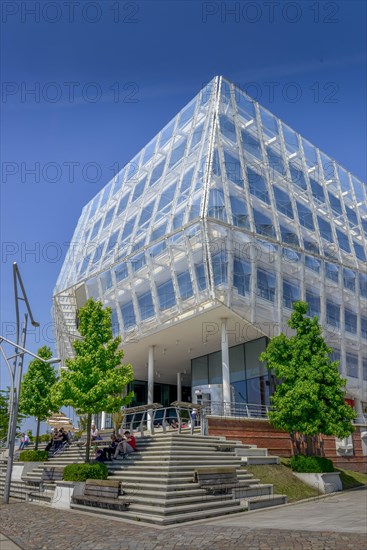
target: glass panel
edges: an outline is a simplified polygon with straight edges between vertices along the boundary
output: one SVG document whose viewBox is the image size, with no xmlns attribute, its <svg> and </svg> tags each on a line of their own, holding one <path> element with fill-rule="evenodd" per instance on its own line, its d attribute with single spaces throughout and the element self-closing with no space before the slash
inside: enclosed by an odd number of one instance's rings
<svg viewBox="0 0 367 550">
<path fill-rule="evenodd" d="M 339 327 L 340 327 L 340 305 L 334 303 L 329 301 L 327 301 L 326 306 L 326 311 L 327 323 L 332 326 Z"/>
<path fill-rule="evenodd" d="M 356 276 L 355 272 L 349 269 L 345 268 L 343 270 L 343 280 L 344 288 L 346 288 L 354 292 L 355 292 L 356 280 Z"/>
<path fill-rule="evenodd" d="M 127 265 L 126 263 L 123 263 L 116 267 L 115 271 L 116 281 L 119 282 L 127 278 L 128 274 L 128 270 Z"/>
<path fill-rule="evenodd" d="M 366 255 L 363 246 L 362 246 L 354 241 L 353 242 L 355 253 L 357 258 L 363 261 L 366 261 Z"/>
<path fill-rule="evenodd" d="M 250 263 L 244 261 L 238 258 L 234 257 L 233 270 L 233 285 L 237 290 L 239 294 L 244 296 L 250 292 L 251 267 Z"/>
<path fill-rule="evenodd" d="M 314 198 L 318 202 L 324 203 L 325 199 L 324 190 L 321 184 L 320 184 L 312 178 L 310 178 L 310 181 L 312 194 Z"/>
<path fill-rule="evenodd" d="M 181 128 L 193 117 L 195 110 L 196 103 L 196 99 L 192 100 L 190 104 L 186 107 L 184 109 L 181 113 L 179 122 L 178 127 Z"/>
<path fill-rule="evenodd" d="M 150 181 L 149 185 L 152 186 L 159 180 L 162 175 L 164 168 L 165 163 L 165 159 L 164 159 L 158 163 L 154 168 L 152 172 Z"/>
<path fill-rule="evenodd" d="M 346 353 L 346 359 L 347 375 L 351 377 L 358 378 L 358 356 L 355 355 L 350 353 Z"/>
<path fill-rule="evenodd" d="M 154 307 L 151 292 L 149 291 L 138 297 L 137 296 L 139 308 L 141 320 L 144 320 L 154 316 Z"/>
<path fill-rule="evenodd" d="M 367 339 L 367 318 L 362 316 L 361 319 L 361 334 L 362 338 Z"/>
<path fill-rule="evenodd" d="M 298 151 L 299 148 L 297 134 L 290 128 L 282 124 L 283 134 L 287 152 L 291 154 Z"/>
<path fill-rule="evenodd" d="M 288 244 L 293 244 L 298 246 L 299 245 L 298 236 L 291 230 L 287 227 L 280 224 L 280 228 L 281 236 L 282 241 Z"/>
<path fill-rule="evenodd" d="M 143 252 L 141 253 L 134 255 L 136 256 L 131 257 L 130 261 L 132 266 L 133 272 L 137 272 L 140 269 L 146 265 L 146 260 L 145 253 Z"/>
<path fill-rule="evenodd" d="M 221 132 L 223 136 L 227 138 L 234 143 L 236 143 L 236 131 L 235 126 L 231 121 L 229 118 L 222 114 L 219 117 Z"/>
<path fill-rule="evenodd" d="M 205 290 L 206 288 L 206 278 L 204 265 L 205 264 L 201 263 L 195 265 L 195 270 L 198 287 L 200 291 Z"/>
<path fill-rule="evenodd" d="M 177 278 L 179 289 L 181 299 L 184 300 L 189 298 L 193 295 L 193 291 L 190 274 L 188 270 L 187 271 L 177 274 Z"/>
<path fill-rule="evenodd" d="M 222 384 L 223 379 L 222 378 L 222 363 L 221 352 L 217 352 L 209 354 L 209 384 Z"/>
<path fill-rule="evenodd" d="M 96 221 L 93 227 L 93 229 L 91 233 L 90 240 L 91 242 L 96 237 L 99 231 L 101 223 L 101 219 L 100 219 Z"/>
<path fill-rule="evenodd" d="M 299 284 L 297 284 L 291 283 L 285 280 L 283 280 L 283 306 L 292 309 L 293 305 L 293 303 L 299 300 L 300 298 L 300 291 Z"/>
<path fill-rule="evenodd" d="M 312 252 L 316 254 L 319 254 L 319 248 L 317 244 L 313 241 L 306 239 L 306 237 L 304 237 L 304 247 L 308 252 Z"/>
<path fill-rule="evenodd" d="M 248 152 L 256 157 L 257 159 L 262 160 L 262 152 L 261 148 L 260 141 L 255 137 L 248 131 L 244 129 L 241 132 L 243 146 L 244 152 Z"/>
<path fill-rule="evenodd" d="M 348 236 L 341 232 L 340 230 L 336 229 L 336 232 L 340 248 L 347 252 L 351 253 Z"/>
<path fill-rule="evenodd" d="M 331 208 L 334 213 L 338 215 L 341 215 L 342 213 L 342 209 L 341 204 L 339 198 L 338 198 L 332 194 L 333 193 L 328 192 L 329 199 Z"/>
<path fill-rule="evenodd" d="M 151 219 L 154 208 L 155 203 L 155 199 L 148 204 L 143 206 L 141 214 L 139 221 L 138 228 L 141 229 L 144 224 L 149 220 Z"/>
<path fill-rule="evenodd" d="M 354 226 L 358 225 L 358 221 L 356 213 L 350 208 L 349 207 L 345 205 L 346 212 L 350 225 Z"/>
<path fill-rule="evenodd" d="M 135 223 L 136 217 L 134 217 L 131 219 L 126 221 L 124 229 L 121 236 L 120 241 L 121 243 L 127 239 L 131 234 L 133 230 Z"/>
<path fill-rule="evenodd" d="M 137 199 L 141 197 L 144 191 L 147 179 L 146 175 L 140 182 L 139 181 L 135 187 L 134 192 L 132 199 L 132 202 L 136 201 Z"/>
<path fill-rule="evenodd" d="M 222 221 L 227 221 L 227 217 L 226 213 L 224 195 L 223 191 L 218 189 L 211 189 L 210 192 L 209 197 L 208 212 L 208 216 L 218 219 Z"/>
<path fill-rule="evenodd" d="M 320 269 L 321 263 L 319 260 L 312 256 L 305 255 L 305 263 L 306 267 L 318 273 L 320 272 Z"/>
<path fill-rule="evenodd" d="M 226 172 L 228 179 L 243 188 L 243 182 L 241 172 L 241 166 L 238 158 L 233 156 L 226 151 L 224 151 L 224 156 L 225 162 Z"/>
<path fill-rule="evenodd" d="M 317 216 L 319 228 L 321 236 L 330 242 L 333 242 L 332 230 L 331 229 L 330 223 L 325 220 L 319 216 Z"/>
<path fill-rule="evenodd" d="M 247 166 L 247 175 L 250 193 L 270 205 L 270 201 L 267 189 L 266 181 L 264 177 Z"/>
<path fill-rule="evenodd" d="M 350 333 L 355 334 L 357 333 L 357 315 L 353 312 L 347 309 L 345 309 L 345 330 Z"/>
<path fill-rule="evenodd" d="M 112 287 L 112 278 L 111 273 L 112 272 L 108 271 L 101 275 L 101 279 L 102 289 L 104 291 L 106 291 Z"/>
<path fill-rule="evenodd" d="M 157 291 L 159 302 L 160 310 L 168 309 L 174 306 L 176 302 L 173 284 L 171 279 L 157 286 Z"/>
<path fill-rule="evenodd" d="M 275 230 L 271 219 L 260 212 L 254 209 L 253 210 L 254 220 L 257 234 L 266 235 L 271 237 L 275 237 Z"/>
<path fill-rule="evenodd" d="M 363 274 L 364 273 L 359 273 L 359 279 L 360 291 L 360 295 L 365 298 L 367 298 L 367 275 Z"/>
<path fill-rule="evenodd" d="M 206 354 L 205 356 L 193 359 L 191 363 L 192 381 L 192 386 L 194 387 L 202 385 L 206 385 L 209 383 L 208 366 L 208 357 Z"/>
<path fill-rule="evenodd" d="M 339 282 L 339 267 L 335 264 L 325 262 L 325 273 L 327 278 L 335 282 Z"/>
<path fill-rule="evenodd" d="M 152 230 L 150 241 L 154 241 L 162 237 L 166 234 L 167 221 L 166 221 Z"/>
<path fill-rule="evenodd" d="M 112 308 L 111 318 L 112 330 L 112 334 L 114 338 L 118 336 L 119 334 L 119 326 L 118 317 L 116 309 Z"/>
<path fill-rule="evenodd" d="M 363 375 L 363 380 L 367 380 L 367 357 L 363 357 L 362 359 Z"/>
<path fill-rule="evenodd" d="M 236 89 L 236 93 L 235 95 L 237 102 L 237 106 L 240 117 L 241 116 L 247 121 L 253 120 L 255 117 L 255 111 L 254 104 L 249 97 L 242 93 Z"/>
<path fill-rule="evenodd" d="M 264 363 L 260 361 L 259 357 L 262 352 L 266 350 L 266 338 L 261 338 L 253 341 L 246 342 L 245 347 L 246 373 L 246 378 L 251 379 L 267 373 L 267 369 Z"/>
<path fill-rule="evenodd" d="M 268 160 L 270 168 L 277 171 L 278 172 L 283 175 L 285 175 L 285 168 L 281 154 L 281 153 L 268 146 L 266 149 L 267 155 Z"/>
<path fill-rule="evenodd" d="M 245 358 L 244 354 L 245 350 L 243 344 L 229 348 L 229 353 L 230 375 L 230 379 L 231 385 L 233 382 L 237 382 L 245 380 Z M 243 400 L 246 401 L 246 399 Z"/>
<path fill-rule="evenodd" d="M 232 221 L 235 226 L 242 228 L 249 228 L 249 221 L 247 212 L 247 208 L 245 200 L 239 197 L 231 195 L 230 200 L 232 212 Z"/>
<path fill-rule="evenodd" d="M 112 220 L 115 207 L 114 205 L 113 207 L 109 209 L 106 215 L 103 226 L 103 229 L 107 228 L 110 224 Z"/>
<path fill-rule="evenodd" d="M 134 302 L 130 301 L 125 304 L 121 304 L 120 308 L 123 320 L 123 325 L 125 330 L 127 330 L 132 327 L 136 325 L 136 321 L 133 303 Z"/>
<path fill-rule="evenodd" d="M 204 125 L 204 123 L 201 124 L 201 125 L 196 128 L 195 129 L 192 135 L 192 138 L 190 147 L 191 151 L 193 150 L 200 141 L 202 136 Z"/>
<path fill-rule="evenodd" d="M 260 270 L 262 269 L 257 269 L 257 294 L 263 298 L 272 302 L 275 302 L 276 284 L 276 278 L 275 274 L 272 274 L 266 271 Z"/>
<path fill-rule="evenodd" d="M 298 187 L 304 190 L 308 189 L 307 188 L 307 183 L 303 172 L 301 168 L 292 163 L 289 163 L 290 174 L 291 178 L 291 182 Z"/>
<path fill-rule="evenodd" d="M 158 212 L 164 211 L 163 212 L 168 210 L 166 207 L 170 205 L 173 201 L 176 189 L 177 182 L 174 182 L 173 184 L 168 187 L 163 189 L 162 192 L 160 200 L 158 206 Z"/>
<path fill-rule="evenodd" d="M 315 316 L 320 317 L 320 296 L 308 290 L 306 292 L 306 301 L 308 304 L 308 315 L 313 318 Z"/>
<path fill-rule="evenodd" d="M 116 217 L 120 216 L 125 210 L 129 199 L 129 194 L 125 194 L 120 200 L 116 215 Z"/>
<path fill-rule="evenodd" d="M 142 166 L 148 162 L 152 157 L 154 153 L 156 143 L 156 139 L 153 139 L 146 147 L 144 153 L 143 159 L 142 162 Z"/>
<path fill-rule="evenodd" d="M 227 270 L 227 262 L 228 264 L 227 256 L 225 252 L 221 252 L 212 256 L 212 265 L 214 278 L 214 282 L 215 286 L 223 284 L 227 284 L 227 277 L 228 279 Z"/>
<path fill-rule="evenodd" d="M 278 211 L 284 214 L 293 220 L 293 212 L 292 205 L 289 194 L 284 191 L 273 185 L 273 189 L 277 208 Z"/>
<path fill-rule="evenodd" d="M 305 206 L 297 201 L 297 208 L 300 224 L 308 229 L 314 230 L 314 226 L 312 214 L 310 210 Z"/>
<path fill-rule="evenodd" d="M 160 141 L 160 145 L 158 146 L 162 147 L 166 144 L 171 137 L 173 132 L 175 121 L 175 119 L 168 124 L 166 128 L 162 130 Z"/>
<path fill-rule="evenodd" d="M 118 239 L 119 230 L 118 230 L 111 234 L 111 235 L 109 239 L 105 253 L 107 255 L 112 251 L 115 249 Z"/>
<path fill-rule="evenodd" d="M 180 143 L 176 145 L 171 154 L 170 162 L 169 164 L 169 168 L 171 168 L 179 162 L 182 158 L 184 154 L 187 142 L 187 137 L 185 137 Z"/>
</svg>

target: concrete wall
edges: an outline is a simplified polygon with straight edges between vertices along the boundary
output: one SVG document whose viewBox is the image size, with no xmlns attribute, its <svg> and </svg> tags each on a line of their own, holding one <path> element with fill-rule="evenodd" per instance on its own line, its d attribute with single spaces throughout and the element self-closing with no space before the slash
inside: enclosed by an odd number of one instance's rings
<svg viewBox="0 0 367 550">
<path fill-rule="evenodd" d="M 224 436 L 230 439 L 236 439 L 248 444 L 252 444 L 261 447 L 268 448 L 269 454 L 284 457 L 288 457 L 292 456 L 292 446 L 289 434 L 280 430 L 277 430 L 271 426 L 267 420 L 247 419 L 239 419 L 215 417 L 208 417 L 208 434 Z M 363 455 L 362 449 L 361 432 L 365 432 L 367 428 L 360 426 L 356 426 L 356 429 L 352 436 L 353 440 L 354 452 L 353 456 L 339 456 L 336 451 L 336 446 L 335 437 L 327 436 L 322 436 L 324 456 L 332 460 L 335 466 L 343 468 L 367 473 L 367 456 Z"/>
</svg>

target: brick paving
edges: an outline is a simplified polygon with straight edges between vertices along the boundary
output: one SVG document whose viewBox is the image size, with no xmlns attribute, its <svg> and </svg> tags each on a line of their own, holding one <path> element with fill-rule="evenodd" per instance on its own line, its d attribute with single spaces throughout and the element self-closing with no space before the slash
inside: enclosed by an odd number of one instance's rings
<svg viewBox="0 0 367 550">
<path fill-rule="evenodd" d="M 23 550 L 162 550 L 182 550 L 186 549 L 215 550 L 344 550 L 352 549 L 367 550 L 366 534 L 319 531 L 308 531 L 284 529 L 253 529 L 237 525 L 228 526 L 202 523 L 189 525 L 181 525 L 168 529 L 162 529 L 110 519 L 82 513 L 57 510 L 32 504 L 20 503 L 0 506 L 1 521 L 0 530 Z"/>
</svg>

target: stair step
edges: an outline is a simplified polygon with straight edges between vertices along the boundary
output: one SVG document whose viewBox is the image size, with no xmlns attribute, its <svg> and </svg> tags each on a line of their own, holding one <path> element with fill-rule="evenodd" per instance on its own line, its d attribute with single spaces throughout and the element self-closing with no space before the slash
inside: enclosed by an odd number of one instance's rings
<svg viewBox="0 0 367 550">
<path fill-rule="evenodd" d="M 247 498 L 243 500 L 241 498 L 241 504 L 248 508 L 248 510 L 252 510 L 286 504 L 288 500 L 286 495 L 270 494 L 272 495 L 266 495 Z"/>
</svg>

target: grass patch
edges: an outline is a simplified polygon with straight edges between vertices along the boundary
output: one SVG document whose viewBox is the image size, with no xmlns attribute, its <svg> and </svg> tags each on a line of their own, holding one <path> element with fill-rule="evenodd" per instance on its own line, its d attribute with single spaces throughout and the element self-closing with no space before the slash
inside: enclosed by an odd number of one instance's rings
<svg viewBox="0 0 367 550">
<path fill-rule="evenodd" d="M 274 485 L 274 493 L 287 495 L 288 499 L 288 502 L 292 502 L 313 497 L 318 495 L 318 492 L 301 481 L 295 476 L 293 474 L 290 468 L 282 463 L 278 465 L 250 465 L 245 468 L 249 473 L 253 474 L 255 478 L 260 479 L 260 482 L 265 484 L 269 483 Z"/>
<path fill-rule="evenodd" d="M 367 485 L 367 474 L 339 468 L 335 470 L 340 472 L 340 476 L 344 490 Z"/>
</svg>

